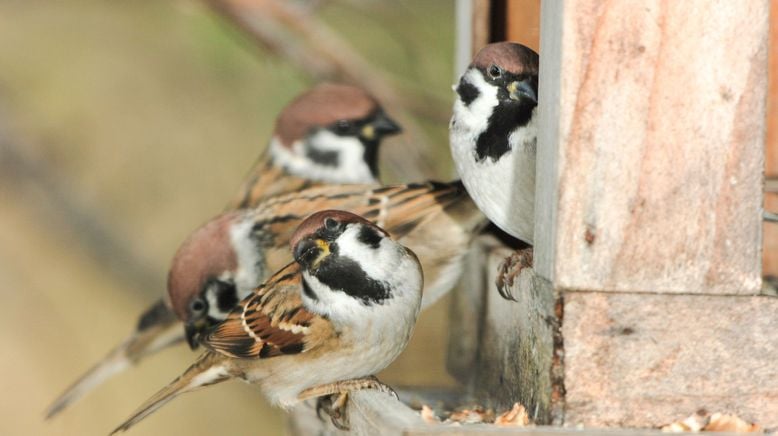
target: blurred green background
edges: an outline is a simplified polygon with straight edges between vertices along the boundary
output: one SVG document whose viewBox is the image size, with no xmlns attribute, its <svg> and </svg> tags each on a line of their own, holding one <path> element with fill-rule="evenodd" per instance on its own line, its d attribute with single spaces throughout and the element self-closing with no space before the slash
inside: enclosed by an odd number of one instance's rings
<svg viewBox="0 0 778 436">
<path fill-rule="evenodd" d="M 43 409 L 72 381 L 132 330 L 138 314 L 163 291 L 170 257 L 188 233 L 210 217 L 220 212 L 269 138 L 276 112 L 298 93 L 314 83 L 309 73 L 261 48 L 197 0 L 160 1 L 43 1 L 1 0 L 0 5 L 0 292 L 2 296 L 0 334 L 4 348 L 0 362 L 0 435 L 106 434 L 140 403 L 187 367 L 195 355 L 182 346 L 148 359 L 144 365 L 116 377 L 50 422 L 43 422 Z M 340 35 L 370 64 L 410 89 L 418 89 L 440 113 L 448 113 L 453 79 L 454 1 L 392 1 L 315 1 L 312 15 Z M 284 413 L 265 404 L 257 388 L 235 381 L 181 397 L 132 430 L 132 434 L 283 434 Z M 409 349 L 381 377 L 391 384 L 451 385 L 452 381 L 444 369 L 447 300 L 423 314 Z M 436 177 L 451 177 L 445 119 L 418 119 Z M 388 169 L 386 182 L 401 182 L 402 175 Z M 400 145 L 401 138 L 386 141 L 383 151 Z"/>
</svg>

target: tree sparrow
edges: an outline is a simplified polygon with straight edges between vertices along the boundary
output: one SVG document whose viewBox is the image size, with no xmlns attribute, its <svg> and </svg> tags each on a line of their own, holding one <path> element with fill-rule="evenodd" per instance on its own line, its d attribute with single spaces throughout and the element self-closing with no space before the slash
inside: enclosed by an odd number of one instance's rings
<svg viewBox="0 0 778 436">
<path fill-rule="evenodd" d="M 489 44 L 478 53 L 455 89 L 457 96 L 450 125 L 450 144 L 456 168 L 473 200 L 492 222 L 507 233 L 527 243 L 533 243 L 536 139 L 537 130 L 535 117 L 537 102 L 538 76 L 538 55 L 528 47 L 508 42 Z"/>
<path fill-rule="evenodd" d="M 450 125 L 450 144 L 456 168 L 473 200 L 494 224 L 508 234 L 528 244 L 533 244 L 534 222 L 535 169 L 537 133 L 536 117 L 539 57 L 534 51 L 522 45 L 509 42 L 488 44 L 475 57 L 455 88 L 457 96 Z M 533 265 L 532 247 L 516 252 L 501 265 L 496 286 L 503 297 L 512 299 L 509 289 L 514 277 L 521 269 Z"/>
<path fill-rule="evenodd" d="M 348 183 L 377 183 L 378 174 L 377 163 L 378 147 L 383 137 L 400 132 L 400 127 L 384 113 L 377 101 L 362 89 L 345 85 L 326 83 L 316 86 L 294 99 L 278 116 L 274 133 L 269 145 L 249 174 L 236 199 L 231 202 L 228 208 L 253 207 L 263 199 L 317 185 Z M 50 418 L 103 382 L 135 364 L 147 354 L 176 343 L 181 338 L 176 317 L 163 302 L 159 301 L 148 309 L 141 317 L 132 334 L 75 382 L 48 407 L 45 417 Z M 258 280 L 250 284 L 251 289 L 263 280 Z"/>
<path fill-rule="evenodd" d="M 464 257 L 472 239 L 487 222 L 459 183 L 430 183 L 380 187 L 375 185 L 334 185 L 317 187 L 268 199 L 255 208 L 228 212 L 217 217 L 193 232 L 181 246 L 174 257 L 168 278 L 168 292 L 164 301 L 160 301 L 141 316 L 134 333 L 69 389 L 49 410 L 51 415 L 102 381 L 161 349 L 175 344 L 186 337 L 192 347 L 197 346 L 199 334 L 214 323 L 224 320 L 236 304 L 248 295 L 274 271 L 278 270 L 292 260 L 287 245 L 296 227 L 310 214 L 327 209 L 341 209 L 363 216 L 390 232 L 394 238 L 415 251 L 419 256 L 426 279 L 422 307 L 427 307 L 452 288 L 460 276 Z"/>
<path fill-rule="evenodd" d="M 225 320 L 203 335 L 201 340 L 207 351 L 179 377 L 152 397 L 113 432 L 125 431 L 180 394 L 233 378 L 260 385 L 264 393 L 272 403 L 287 408 L 304 399 L 370 387 L 384 387 L 373 376 L 391 363 L 405 347 L 411 335 L 420 307 L 422 283 L 422 272 L 418 260 L 411 250 L 396 242 L 381 228 L 362 218 L 348 212 L 328 210 L 313 214 L 300 224 L 290 241 L 295 262 L 283 267 L 228 314 Z"/>
<path fill-rule="evenodd" d="M 262 200 L 276 195 L 298 191 L 319 184 L 365 184 L 378 182 L 378 148 L 383 137 L 401 132 L 400 126 L 387 116 L 377 101 L 362 89 L 347 85 L 324 83 L 316 86 L 294 99 L 277 117 L 275 131 L 268 147 L 248 175 L 236 198 L 230 204 L 228 209 L 255 207 Z"/>
</svg>

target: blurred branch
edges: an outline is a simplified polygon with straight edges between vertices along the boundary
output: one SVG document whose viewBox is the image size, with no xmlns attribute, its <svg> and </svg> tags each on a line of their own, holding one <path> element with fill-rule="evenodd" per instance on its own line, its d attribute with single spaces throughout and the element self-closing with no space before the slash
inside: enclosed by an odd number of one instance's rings
<svg viewBox="0 0 778 436">
<path fill-rule="evenodd" d="M 440 109 L 449 105 L 428 94 L 421 96 L 417 93 L 404 92 L 382 71 L 372 66 L 344 40 L 304 8 L 276 0 L 206 0 L 213 9 L 248 35 L 253 41 L 266 50 L 293 63 L 317 80 L 327 79 L 353 83 L 370 91 L 405 128 L 410 140 L 406 140 L 403 147 L 387 148 L 386 157 L 393 171 L 404 178 L 417 179 L 432 175 L 434 171 L 426 136 L 420 126 L 409 113 L 440 122 L 448 122 L 448 112 Z"/>
<path fill-rule="evenodd" d="M 23 192 L 26 202 L 39 211 L 39 215 L 46 225 L 56 221 L 70 228 L 94 260 L 120 280 L 126 281 L 145 292 L 158 294 L 164 283 L 164 271 L 154 267 L 145 259 L 130 248 L 129 244 L 116 236 L 116 231 L 105 220 L 100 218 L 97 210 L 91 208 L 75 195 L 74 191 L 67 188 L 69 183 L 57 175 L 57 171 L 44 161 L 31 155 L 32 145 L 13 134 L 9 125 L 7 112 L 0 101 L 0 181 L 6 189 L 13 189 Z"/>
</svg>

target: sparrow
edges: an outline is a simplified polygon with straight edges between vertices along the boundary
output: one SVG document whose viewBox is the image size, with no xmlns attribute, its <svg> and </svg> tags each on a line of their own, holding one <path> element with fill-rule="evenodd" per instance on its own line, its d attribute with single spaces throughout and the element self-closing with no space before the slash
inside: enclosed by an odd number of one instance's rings
<svg viewBox="0 0 778 436">
<path fill-rule="evenodd" d="M 376 380 L 373 375 L 388 366 L 404 349 L 412 333 L 420 308 L 422 284 L 422 272 L 418 259 L 411 250 L 392 239 L 386 231 L 361 217 L 344 211 L 327 210 L 313 214 L 300 223 L 290 240 L 294 262 L 283 267 L 238 304 L 224 320 L 200 338 L 206 352 L 179 377 L 148 400 L 111 433 L 125 431 L 179 395 L 206 386 L 232 379 L 238 379 L 259 385 L 270 402 L 286 409 L 305 399 L 366 388 L 390 389 Z"/>
<path fill-rule="evenodd" d="M 358 87 L 323 82 L 297 97 L 284 108 L 277 118 L 273 135 L 268 146 L 248 175 L 236 198 L 229 203 L 227 210 L 254 206 L 266 198 L 319 185 L 346 183 L 378 183 L 378 148 L 382 138 L 401 132 L 400 126 L 387 116 L 380 105 L 370 94 Z M 182 340 L 178 319 L 163 301 L 159 300 L 142 315 L 132 333 L 99 362 L 66 389 L 47 409 L 45 418 L 49 419 L 111 377 L 134 365 L 145 356 Z M 247 277 L 251 288 L 262 282 L 261 277 Z M 212 286 L 220 286 L 219 282 L 214 282 Z"/>
<path fill-rule="evenodd" d="M 177 253 L 170 269 L 166 302 L 182 322 L 187 340 L 192 348 L 196 348 L 202 333 L 228 316 L 236 303 L 252 292 L 254 287 L 271 273 L 292 260 L 286 247 L 296 227 L 310 214 L 327 209 L 340 209 L 362 216 L 385 230 L 395 239 L 415 252 L 419 257 L 425 277 L 422 309 L 431 305 L 454 286 L 461 274 L 464 258 L 473 239 L 488 222 L 469 197 L 460 183 L 441 183 L 430 182 L 393 186 L 340 185 L 314 188 L 269 199 L 254 209 L 229 212 L 215 218 L 196 231 Z"/>
<path fill-rule="evenodd" d="M 539 56 L 526 46 L 510 42 L 500 42 L 487 45 L 478 52 L 454 89 L 457 95 L 449 128 L 450 145 L 456 169 L 473 200 L 489 219 L 499 228 L 511 236 L 531 245 L 534 238 L 535 163 L 536 159 L 538 83 Z M 502 297 L 513 299 L 508 289 L 521 268 L 531 266 L 533 261 L 532 247 L 517 252 L 500 265 L 497 286 Z"/>
<path fill-rule="evenodd" d="M 321 184 L 366 184 L 379 182 L 378 149 L 383 138 L 400 133 L 402 128 L 385 113 L 380 104 L 369 94 L 361 88 L 342 84 L 322 83 L 297 97 L 283 109 L 277 118 L 274 132 L 268 146 L 247 176 L 237 196 L 228 206 L 228 210 L 255 206 L 264 199 L 277 195 L 297 191 Z"/>
</svg>

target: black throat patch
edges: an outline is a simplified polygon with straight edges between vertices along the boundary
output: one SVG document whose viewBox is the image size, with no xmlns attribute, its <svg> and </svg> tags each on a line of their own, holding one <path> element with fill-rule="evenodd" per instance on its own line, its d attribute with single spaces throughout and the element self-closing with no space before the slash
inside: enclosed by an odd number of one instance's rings
<svg viewBox="0 0 778 436">
<path fill-rule="evenodd" d="M 314 275 L 322 283 L 334 291 L 343 292 L 357 299 L 367 306 L 375 304 L 381 304 L 391 296 L 388 283 L 376 280 L 368 276 L 357 262 L 349 258 L 336 255 L 330 255 L 323 261 Z"/>
<path fill-rule="evenodd" d="M 494 163 L 497 161 L 510 150 L 509 136 L 511 132 L 520 127 L 526 126 L 531 121 L 534 105 L 524 104 L 515 104 L 505 103 L 498 97 L 499 104 L 494 109 L 488 120 L 487 129 L 479 135 L 476 143 L 475 152 L 477 162 L 482 162 L 487 158 L 491 159 Z M 505 92 L 502 89 L 497 92 Z"/>
</svg>

